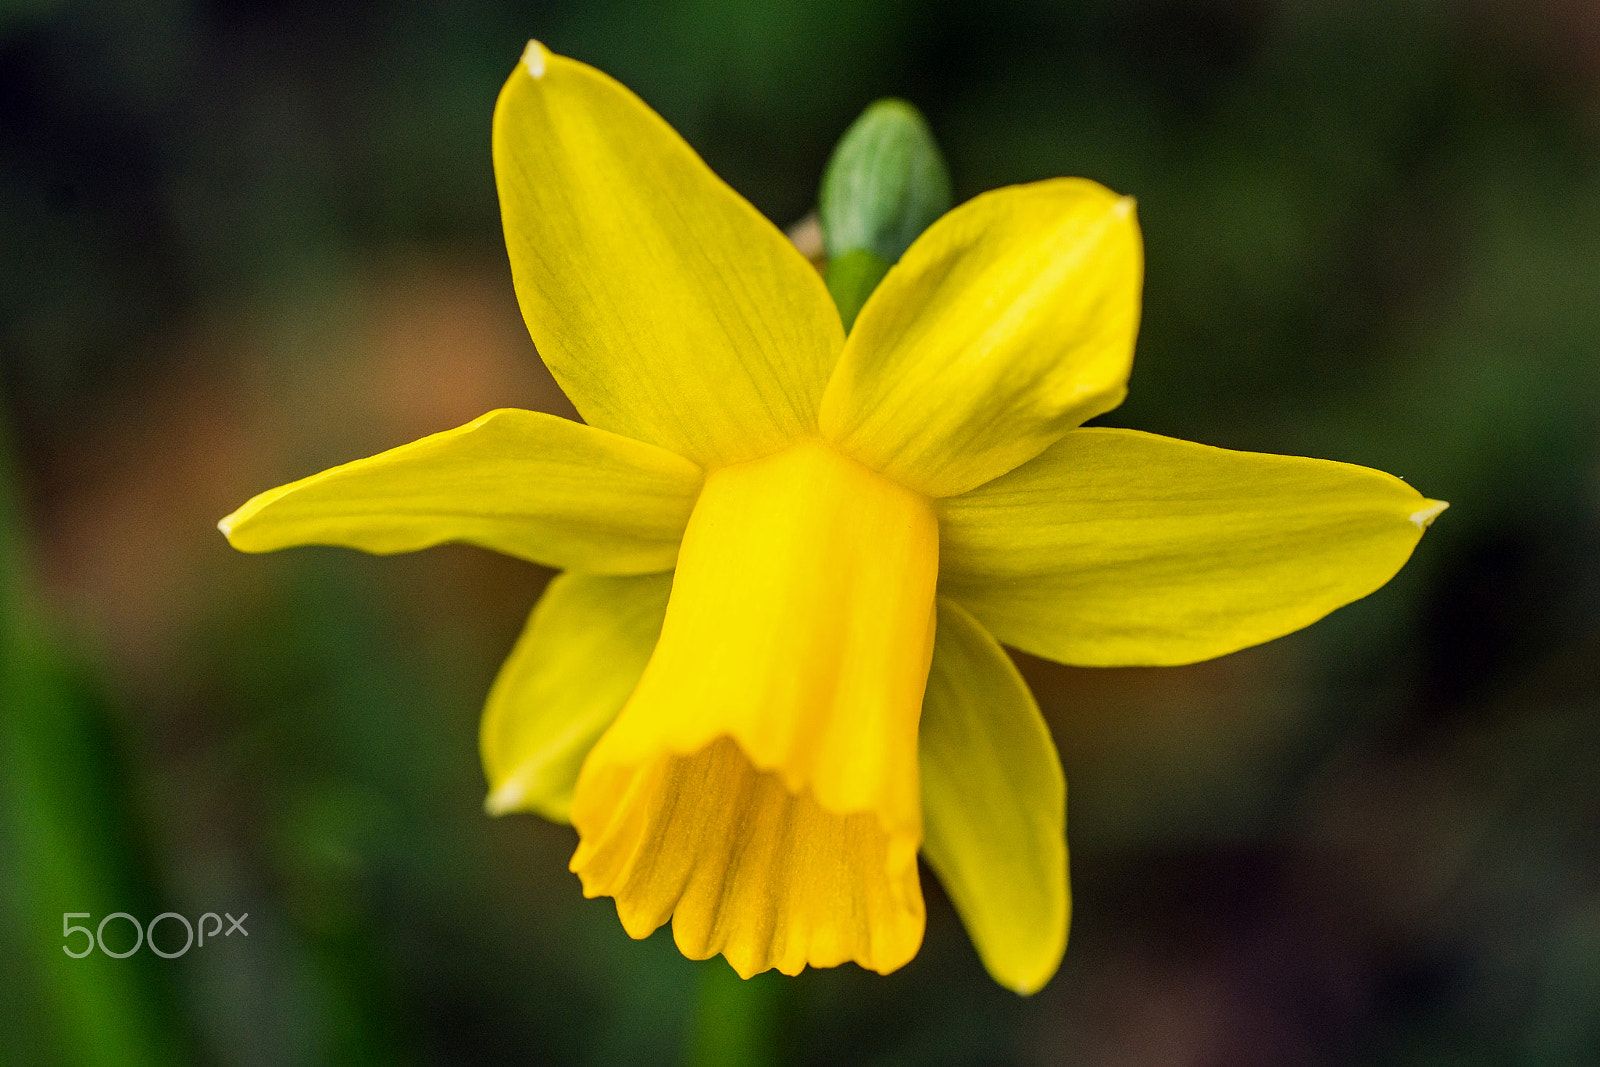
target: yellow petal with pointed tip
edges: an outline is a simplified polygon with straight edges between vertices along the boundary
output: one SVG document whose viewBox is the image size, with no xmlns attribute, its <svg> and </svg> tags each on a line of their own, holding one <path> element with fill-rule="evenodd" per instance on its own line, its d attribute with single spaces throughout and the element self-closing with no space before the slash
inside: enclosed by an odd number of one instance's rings
<svg viewBox="0 0 1600 1067">
<path fill-rule="evenodd" d="M 819 423 L 824 437 L 871 468 L 932 497 L 962 493 L 1021 465 L 1085 420 L 1120 404 L 1131 365 L 1142 281 L 1142 248 L 1131 201 L 1085 179 L 1060 179 L 986 192 L 942 217 L 916 241 L 873 293 L 855 323 L 823 399 Z"/>
<path fill-rule="evenodd" d="M 964 609 L 941 597 L 935 650 L 924 703 L 920 739 L 925 828 L 924 854 L 951 897 L 989 973 L 1002 985 L 1024 995 L 1039 990 L 1056 972 L 1066 946 L 1070 913 L 1065 834 L 1065 781 L 1052 737 L 1026 684 L 1000 645 Z"/>
<path fill-rule="evenodd" d="M 1427 525 L 1447 505 L 1424 498 L 1400 479 L 1376 470 L 1332 461 L 1231 451 L 1129 430 L 1079 429 L 1020 469 L 963 496 L 940 502 L 942 568 L 940 591 L 958 601 L 1004 643 L 1060 662 L 1084 665 L 1172 665 L 1211 658 L 1292 632 L 1385 584 L 1407 560 Z"/>
<path fill-rule="evenodd" d="M 632 693 L 659 636 L 672 577 L 670 573 L 625 577 L 608 577 L 568 572 L 552 579 L 491 688 L 480 730 L 480 750 L 490 790 L 485 807 L 494 814 L 526 809 L 558 822 L 568 821 L 573 789 L 584 758 Z"/>
<path fill-rule="evenodd" d="M 841 324 L 821 278 L 780 231 L 713 173 L 675 131 L 627 88 L 585 64 L 550 53 L 531 41 L 526 58 L 507 81 L 496 106 L 493 127 L 494 165 L 515 288 L 528 326 L 543 359 L 587 422 L 673 450 L 709 468 L 771 454 L 815 429 L 817 404 L 844 337 Z"/>
<path fill-rule="evenodd" d="M 831 965 L 850 959 L 882 972 L 904 964 L 920 944 L 923 916 L 915 862 L 922 829 L 916 729 L 932 650 L 938 537 L 931 503 L 812 440 L 772 457 L 711 472 L 686 531 L 660 640 L 628 704 L 594 748 L 580 773 L 571 814 L 581 842 L 571 862 L 589 895 L 612 895 L 626 929 L 640 937 L 673 916 L 675 936 L 688 955 L 723 953 L 743 972 Z"/>
<path fill-rule="evenodd" d="M 308 544 L 340 545 L 380 554 L 410 551 L 446 542 L 466 542 L 551 566 L 614 574 L 645 573 L 670 569 L 703 476 L 697 466 L 663 449 L 543 413 L 501 408 L 463 426 L 261 493 L 218 524 L 235 548 L 255 553 Z"/>
</svg>

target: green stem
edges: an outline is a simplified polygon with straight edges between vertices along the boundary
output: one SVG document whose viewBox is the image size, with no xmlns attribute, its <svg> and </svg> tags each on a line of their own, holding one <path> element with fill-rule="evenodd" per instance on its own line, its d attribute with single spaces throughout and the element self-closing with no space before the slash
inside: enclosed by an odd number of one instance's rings
<svg viewBox="0 0 1600 1067">
<path fill-rule="evenodd" d="M 775 1067 L 782 1062 L 790 1020 L 794 980 L 770 971 L 744 981 L 720 958 L 701 964 L 702 975 L 695 1021 L 687 1063 L 694 1067 Z"/>
<path fill-rule="evenodd" d="M 838 308 L 847 332 L 852 328 L 855 320 L 870 295 L 891 267 L 891 263 L 872 252 L 858 249 L 840 255 L 828 261 L 825 277 L 827 286 Z"/>
</svg>

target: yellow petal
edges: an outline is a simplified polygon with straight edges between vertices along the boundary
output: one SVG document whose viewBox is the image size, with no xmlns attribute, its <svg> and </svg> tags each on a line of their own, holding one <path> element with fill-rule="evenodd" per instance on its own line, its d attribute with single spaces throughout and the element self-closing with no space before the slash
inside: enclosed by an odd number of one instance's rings
<svg viewBox="0 0 1600 1067">
<path fill-rule="evenodd" d="M 927 495 L 939 497 L 962 493 L 1026 462 L 1080 423 L 1117 405 L 1123 398 L 1137 330 L 1142 272 L 1142 249 L 1131 200 L 1084 179 L 1060 179 L 998 190 L 979 196 L 944 216 L 919 238 L 871 296 L 853 327 L 823 400 L 819 423 L 824 437 L 863 463 Z"/>
<path fill-rule="evenodd" d="M 218 524 L 235 548 L 254 553 L 307 544 L 341 545 L 380 554 L 410 551 L 450 541 L 466 542 L 555 567 L 613 574 L 634 574 L 670 569 L 702 479 L 698 467 L 660 448 L 543 413 L 501 408 L 463 426 L 261 493 Z"/>
<path fill-rule="evenodd" d="M 817 404 L 843 339 L 842 325 L 820 277 L 782 233 L 711 171 L 681 137 L 635 95 L 603 73 L 533 43 L 498 97 L 493 126 L 494 165 L 514 283 L 527 324 L 542 357 L 587 422 L 670 449 L 709 468 L 775 453 L 797 437 L 815 433 Z"/>
<path fill-rule="evenodd" d="M 1287 634 L 1384 585 L 1407 560 L 1429 522 L 1447 505 L 1424 498 L 1398 478 L 1372 469 L 1331 461 L 1230 451 L 1128 430 L 1095 428 L 1075 431 L 1034 461 L 970 494 L 940 502 L 942 593 L 956 599 L 1004 643 L 1062 662 L 1083 665 L 1171 665 L 1210 658 Z"/>
<path fill-rule="evenodd" d="M 672 578 L 670 573 L 625 577 L 565 573 L 552 579 L 491 688 L 480 730 L 480 748 L 490 791 L 485 807 L 494 814 L 528 809 L 560 823 L 568 821 L 573 789 L 584 757 L 630 696 L 658 639 Z"/>
<path fill-rule="evenodd" d="M 1050 733 L 1028 688 L 1008 656 L 975 619 L 948 599 L 941 598 L 935 651 L 924 704 L 920 741 L 925 827 L 924 853 L 958 910 L 988 971 L 1001 985 L 1025 995 L 1036 991 L 1055 974 L 1066 946 L 1070 912 L 1065 834 L 1065 780 Z"/>
<path fill-rule="evenodd" d="M 915 857 L 922 835 L 916 728 L 932 650 L 938 537 L 931 503 L 812 440 L 765 459 L 711 472 L 686 531 L 660 641 L 627 706 L 591 752 L 579 777 L 571 816 L 582 841 L 572 861 L 589 895 L 613 895 L 628 932 L 641 937 L 673 915 L 676 938 L 689 956 L 724 953 L 741 972 L 832 965 L 848 958 L 882 972 L 902 965 L 918 948 L 923 920 Z M 709 751 L 724 737 L 733 745 L 722 755 Z M 732 803 L 739 790 L 757 799 Z"/>
</svg>

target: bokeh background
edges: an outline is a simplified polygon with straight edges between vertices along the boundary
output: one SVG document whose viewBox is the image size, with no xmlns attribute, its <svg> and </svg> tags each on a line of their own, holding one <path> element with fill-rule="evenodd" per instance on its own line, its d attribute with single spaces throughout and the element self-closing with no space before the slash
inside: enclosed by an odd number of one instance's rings
<svg viewBox="0 0 1600 1067">
<path fill-rule="evenodd" d="M 393 0 L 355 6 L 307 0 L 4 0 L 0 24 L 0 1061 L 16 1064 L 631 1063 L 1226 1065 L 1600 1064 L 1600 11 L 1591 0 L 993 0 L 961 2 Z M 665 932 L 636 944 L 566 870 L 573 833 L 530 817 L 486 818 L 475 737 L 481 699 L 549 573 L 464 546 L 381 560 L 324 548 L 250 558 L 228 550 L 213 523 L 256 491 L 514 405 L 570 413 L 520 324 L 501 241 L 488 147 L 491 104 L 530 35 L 614 73 L 666 116 L 736 188 L 782 226 L 809 211 L 830 145 L 867 102 L 893 93 L 922 107 L 948 154 L 960 198 L 1006 183 L 1080 173 L 1137 197 L 1148 250 L 1145 317 L 1129 402 L 1102 421 L 1238 448 L 1329 457 L 1391 470 L 1451 505 L 1392 584 L 1302 633 L 1207 664 L 1177 669 L 1073 670 L 1023 658 L 1068 769 L 1076 924 L 1060 976 L 1029 1000 L 992 985 L 931 876 L 925 949 L 888 979 L 847 968 L 737 984 L 723 964 L 681 960 Z M 61 913 L 249 912 L 248 930 L 173 959 L 63 955 Z"/>
</svg>

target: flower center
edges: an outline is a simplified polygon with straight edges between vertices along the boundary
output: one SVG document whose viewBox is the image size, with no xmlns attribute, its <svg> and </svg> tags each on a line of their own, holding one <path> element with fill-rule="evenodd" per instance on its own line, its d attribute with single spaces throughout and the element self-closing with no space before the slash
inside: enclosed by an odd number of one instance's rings
<svg viewBox="0 0 1600 1067">
<path fill-rule="evenodd" d="M 628 931 L 641 937 L 672 916 L 680 949 L 697 958 L 724 952 L 741 972 L 855 961 L 885 971 L 905 963 L 920 944 L 923 911 L 914 858 L 922 836 L 916 733 L 932 650 L 939 533 L 931 502 L 810 439 L 776 455 L 711 472 L 688 524 L 660 640 L 632 698 L 589 756 L 577 785 L 572 815 L 582 841 L 572 863 L 590 895 L 613 895 Z"/>
</svg>

